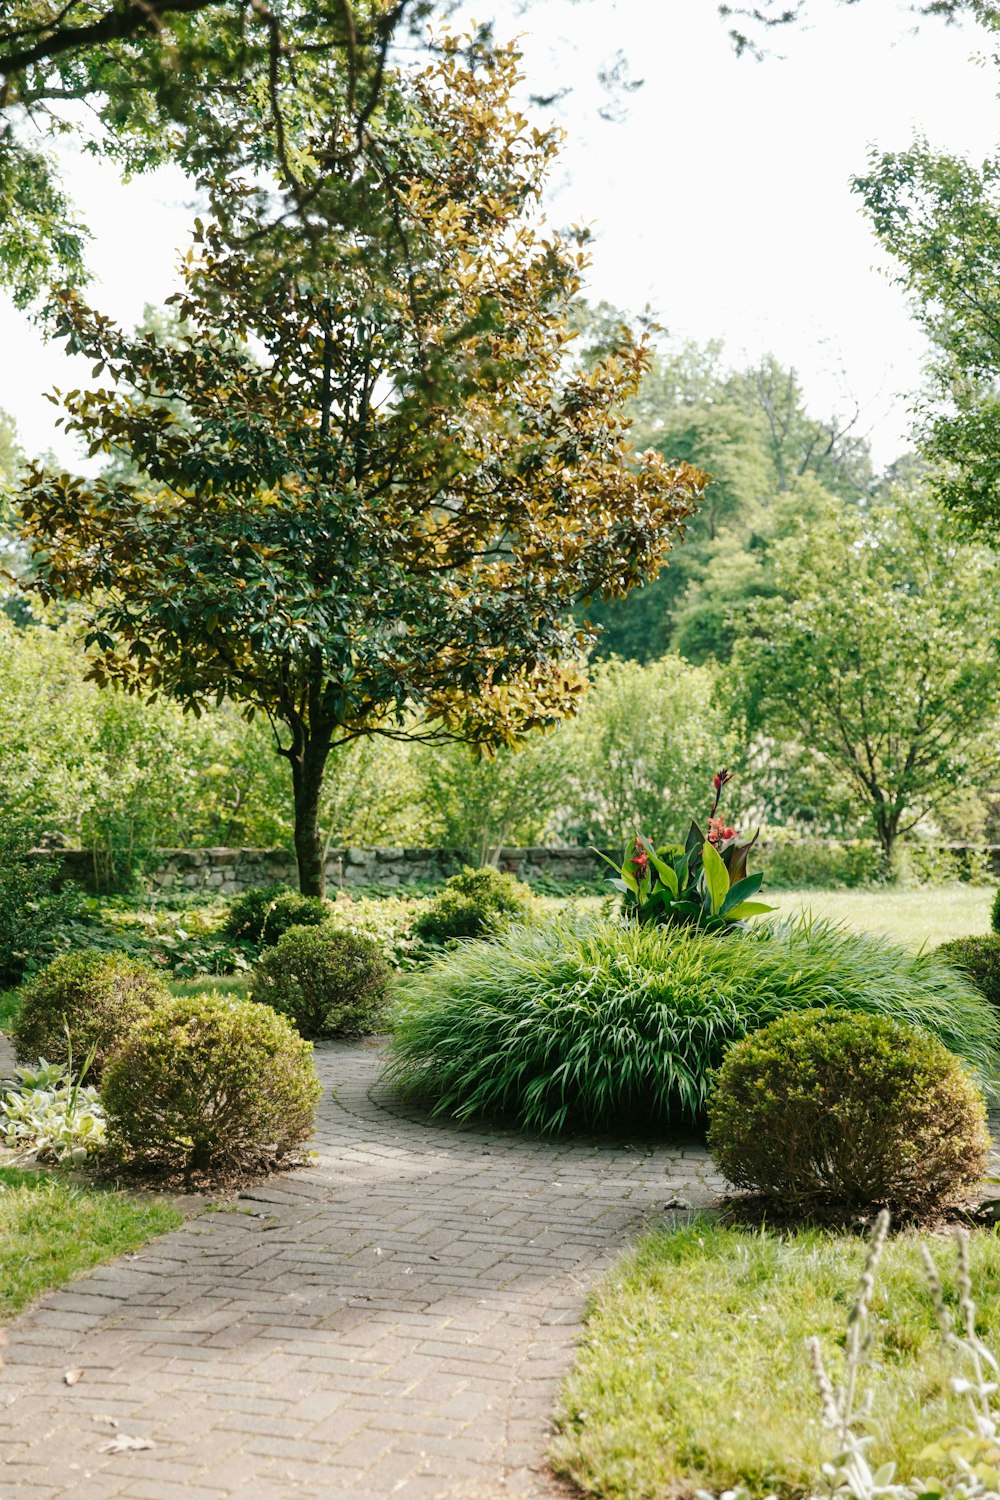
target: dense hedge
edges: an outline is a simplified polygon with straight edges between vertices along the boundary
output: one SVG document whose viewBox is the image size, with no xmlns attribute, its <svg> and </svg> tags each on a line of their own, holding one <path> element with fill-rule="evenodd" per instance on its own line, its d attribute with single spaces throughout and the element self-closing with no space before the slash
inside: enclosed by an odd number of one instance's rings
<svg viewBox="0 0 1000 1500">
<path fill-rule="evenodd" d="M 362 1036 L 377 1030 L 386 1021 L 391 972 L 376 942 L 369 937 L 328 925 L 292 928 L 264 953 L 254 971 L 251 982 L 251 999 L 268 1005 L 288 1016 L 304 1037 Z"/>
<path fill-rule="evenodd" d="M 936 951 L 938 956 L 956 967 L 979 989 L 990 1002 L 1000 1010 L 1000 934 L 988 934 L 983 936 L 973 936 L 956 939 L 939 946 Z"/>
</svg>

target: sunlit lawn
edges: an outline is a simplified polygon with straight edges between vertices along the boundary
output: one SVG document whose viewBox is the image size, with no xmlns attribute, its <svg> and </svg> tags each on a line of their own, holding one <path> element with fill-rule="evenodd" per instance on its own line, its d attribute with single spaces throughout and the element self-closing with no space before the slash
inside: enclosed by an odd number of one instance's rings
<svg viewBox="0 0 1000 1500">
<path fill-rule="evenodd" d="M 786 1235 L 720 1227 L 702 1219 L 686 1229 L 650 1233 L 614 1267 L 592 1296 L 588 1324 L 575 1369 L 564 1384 L 553 1453 L 557 1469 L 577 1483 L 586 1495 L 611 1500 L 667 1500 L 743 1487 L 753 1496 L 818 1494 L 820 1464 L 836 1450 L 823 1428 L 805 1341 L 817 1335 L 835 1378 L 839 1378 L 845 1327 L 866 1252 L 862 1238 L 808 1230 Z M 873 1308 L 874 1343 L 862 1387 L 872 1389 L 875 1441 L 867 1456 L 874 1468 L 891 1457 L 898 1464 L 897 1481 L 926 1473 L 923 1451 L 931 1440 L 948 1434 L 965 1414 L 950 1390 L 950 1378 L 968 1371 L 941 1342 L 915 1235 L 889 1240 L 876 1286 Z M 979 1334 L 994 1349 L 1000 1339 L 1000 1243 L 993 1232 L 977 1231 L 970 1244 Z M 954 1257 L 945 1238 L 930 1242 L 953 1298 Z"/>
<path fill-rule="evenodd" d="M 885 934 L 911 947 L 932 946 L 953 938 L 989 932 L 990 928 L 990 907 L 994 892 L 993 887 L 974 887 L 955 883 L 948 886 L 883 890 L 836 890 L 783 891 L 766 893 L 766 898 L 784 912 L 810 910 L 816 915 L 840 922 L 853 929 Z"/>
<path fill-rule="evenodd" d="M 46 1291 L 59 1286 L 101 1262 L 143 1246 L 149 1240 L 178 1226 L 183 1217 L 173 1206 L 157 1198 L 76 1185 L 62 1173 L 30 1171 L 0 1167 L 0 1322 L 14 1315 Z"/>
</svg>

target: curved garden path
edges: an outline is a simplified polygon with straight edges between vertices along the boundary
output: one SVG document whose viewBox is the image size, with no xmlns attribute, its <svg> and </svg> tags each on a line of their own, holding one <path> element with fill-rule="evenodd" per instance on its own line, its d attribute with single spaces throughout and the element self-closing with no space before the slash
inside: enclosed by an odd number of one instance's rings
<svg viewBox="0 0 1000 1500">
<path fill-rule="evenodd" d="M 372 1044 L 335 1044 L 316 1049 L 324 1084 L 313 1166 L 271 1179 L 218 1211 L 204 1212 L 145 1250 L 109 1264 L 49 1296 L 11 1326 L 0 1386 L 0 1500 L 207 1500 L 306 1497 L 327 1500 L 498 1500 L 507 1496 L 546 1500 L 563 1493 L 544 1468 L 547 1421 L 579 1327 L 586 1287 L 644 1222 L 678 1203 L 709 1203 L 720 1187 L 702 1146 L 533 1141 L 511 1132 L 433 1124 L 379 1094 L 377 1049 Z M 118 1452 L 100 1451 L 123 1434 L 155 1445 Z M 64 1384 L 68 1368 L 85 1372 L 76 1385 Z"/>
</svg>

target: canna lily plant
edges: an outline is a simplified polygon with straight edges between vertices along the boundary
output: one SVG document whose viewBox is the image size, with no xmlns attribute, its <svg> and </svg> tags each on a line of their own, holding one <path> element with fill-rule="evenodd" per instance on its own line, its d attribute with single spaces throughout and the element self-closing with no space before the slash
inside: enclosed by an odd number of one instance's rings
<svg viewBox="0 0 1000 1500">
<path fill-rule="evenodd" d="M 713 777 L 714 800 L 707 824 L 707 836 L 693 820 L 684 846 L 665 846 L 658 851 L 650 838 L 637 834 L 626 847 L 621 865 L 600 854 L 616 873 L 608 882 L 622 894 L 625 914 L 644 925 L 692 925 L 708 931 L 723 931 L 744 919 L 776 909 L 754 899 L 763 883 L 763 873 L 747 874 L 747 857 L 759 834 L 741 843 L 738 832 L 717 814 L 722 793 L 733 773 L 725 767 Z"/>
</svg>

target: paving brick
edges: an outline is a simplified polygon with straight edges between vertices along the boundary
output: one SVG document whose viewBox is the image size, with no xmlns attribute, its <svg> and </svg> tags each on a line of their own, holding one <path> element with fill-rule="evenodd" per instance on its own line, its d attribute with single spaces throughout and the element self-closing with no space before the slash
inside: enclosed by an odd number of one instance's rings
<svg viewBox="0 0 1000 1500">
<path fill-rule="evenodd" d="M 693 1142 L 633 1145 L 525 1140 L 513 1132 L 432 1122 L 388 1097 L 375 1082 L 380 1065 L 377 1048 L 365 1043 L 319 1045 L 315 1058 L 328 1088 L 320 1105 L 315 1165 L 246 1189 L 233 1212 L 198 1216 L 137 1256 L 95 1269 L 11 1325 L 8 1363 L 0 1375 L 0 1492 L 5 1500 L 390 1500 L 558 1500 L 569 1493 L 544 1467 L 548 1414 L 578 1330 L 586 1290 L 637 1230 L 662 1218 L 671 1197 L 711 1203 L 723 1187 L 703 1147 Z M 109 1457 L 96 1451 L 116 1431 L 150 1436 L 156 1448 Z M 69 1362 L 88 1373 L 71 1393 L 61 1381 Z"/>
</svg>

